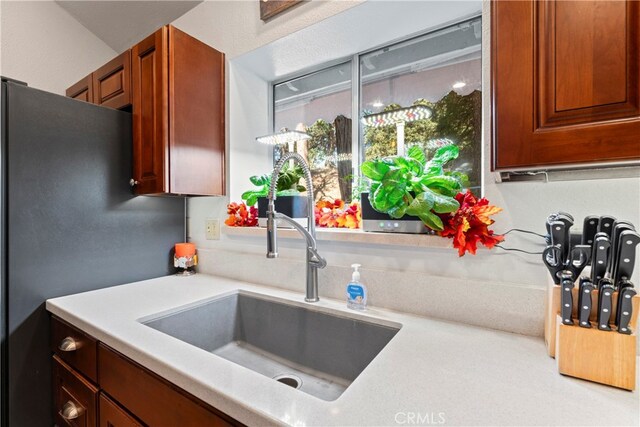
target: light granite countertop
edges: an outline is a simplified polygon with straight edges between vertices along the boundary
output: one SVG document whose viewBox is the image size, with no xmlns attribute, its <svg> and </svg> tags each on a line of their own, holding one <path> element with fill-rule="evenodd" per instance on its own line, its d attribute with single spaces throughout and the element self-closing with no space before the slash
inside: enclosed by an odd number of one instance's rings
<svg viewBox="0 0 640 427">
<path fill-rule="evenodd" d="M 547 356 L 542 339 L 475 327 L 373 308 L 362 314 L 347 309 L 344 302 L 326 299 L 314 304 L 303 303 L 303 294 L 208 275 L 199 274 L 189 277 L 170 276 L 47 300 L 46 309 L 206 402 L 247 425 L 350 426 L 435 425 L 592 425 L 640 425 L 640 399 L 638 391 L 630 392 L 558 375 L 555 361 Z M 337 400 L 328 402 L 294 389 L 141 324 L 138 320 L 158 313 L 170 311 L 239 290 L 261 294 L 347 317 L 402 324 L 401 330 Z"/>
</svg>

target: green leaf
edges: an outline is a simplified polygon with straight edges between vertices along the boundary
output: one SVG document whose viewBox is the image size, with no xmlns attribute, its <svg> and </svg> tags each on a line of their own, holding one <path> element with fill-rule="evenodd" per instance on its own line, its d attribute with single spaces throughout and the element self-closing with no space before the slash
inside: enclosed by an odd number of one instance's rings
<svg viewBox="0 0 640 427">
<path fill-rule="evenodd" d="M 410 204 L 406 211 L 407 214 L 420 217 L 420 215 L 430 211 L 434 205 L 434 200 L 433 196 L 429 193 L 424 192 L 417 195 Z"/>
<path fill-rule="evenodd" d="M 398 205 L 392 208 L 387 212 L 389 216 L 395 219 L 397 219 L 402 218 L 405 214 L 407 210 L 407 206 L 406 203 L 399 203 Z"/>
<path fill-rule="evenodd" d="M 427 188 L 423 194 L 428 194 L 425 197 L 433 198 L 433 211 L 437 213 L 448 213 L 456 211 L 460 206 L 458 202 L 452 197 L 446 196 L 433 191 Z"/>
<path fill-rule="evenodd" d="M 447 187 L 442 187 L 435 185 L 429 187 L 429 189 L 439 194 L 450 197 L 454 198 L 459 192 L 459 190 L 451 189 Z"/>
<path fill-rule="evenodd" d="M 257 199 L 260 197 L 266 197 L 268 192 L 266 191 L 268 190 L 262 191 L 257 191 L 251 190 L 245 192 L 240 196 L 243 201 L 244 199 L 247 206 L 253 206 L 257 203 Z"/>
<path fill-rule="evenodd" d="M 385 175 L 390 169 L 390 166 L 385 163 L 381 161 L 376 160 L 374 161 L 368 161 L 364 162 L 361 166 L 361 170 L 364 176 L 372 180 L 377 181 L 381 181 Z"/>
<path fill-rule="evenodd" d="M 459 154 L 459 149 L 457 145 L 451 144 L 439 148 L 429 163 L 433 165 L 442 166 L 448 162 L 452 160 L 457 158 Z"/>
<path fill-rule="evenodd" d="M 421 180 L 421 184 L 428 187 L 435 186 L 447 188 L 453 190 L 458 190 L 462 187 L 460 181 L 456 177 L 452 176 L 443 175 L 434 176 L 426 177 Z"/>
<path fill-rule="evenodd" d="M 249 179 L 251 183 L 257 186 L 269 185 L 270 181 L 270 176 L 266 174 L 262 174 L 264 175 L 259 175 L 251 176 Z"/>
<path fill-rule="evenodd" d="M 442 166 L 438 165 L 432 164 L 428 162 L 423 171 L 423 177 L 428 177 L 440 175 L 444 174 Z"/>
<path fill-rule="evenodd" d="M 381 213 L 388 213 L 391 209 L 395 207 L 402 201 L 405 191 L 403 186 L 398 187 L 392 184 L 382 184 L 375 192 L 373 195 L 373 201 L 372 206 Z"/>
<path fill-rule="evenodd" d="M 426 226 L 434 230 L 438 231 L 442 231 L 444 227 L 441 218 L 429 211 L 419 216 L 419 217 Z"/>
<path fill-rule="evenodd" d="M 298 192 L 304 192 L 306 191 L 306 187 L 302 185 L 297 185 L 296 189 L 297 189 Z"/>
<path fill-rule="evenodd" d="M 417 161 L 423 166 L 426 164 L 426 157 L 424 152 L 418 145 L 414 145 L 409 148 L 409 149 L 407 153 L 407 156 Z"/>
</svg>

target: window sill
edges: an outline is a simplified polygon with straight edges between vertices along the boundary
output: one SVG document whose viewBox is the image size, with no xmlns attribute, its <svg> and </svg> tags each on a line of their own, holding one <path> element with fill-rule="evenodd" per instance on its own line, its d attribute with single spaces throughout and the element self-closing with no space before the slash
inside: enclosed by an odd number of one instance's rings
<svg viewBox="0 0 640 427">
<path fill-rule="evenodd" d="M 430 248 L 441 248 L 452 249 L 452 243 L 450 239 L 440 237 L 435 235 L 417 234 L 383 233 L 385 232 L 366 232 L 359 230 L 328 228 L 316 228 L 317 241 L 322 241 L 337 242 L 355 244 L 366 244 L 419 247 Z M 222 233 L 231 237 L 260 237 L 264 238 L 266 235 L 266 229 L 261 227 L 236 227 L 222 226 Z M 298 239 L 302 237 L 296 230 L 279 228 L 277 237 L 287 239 Z"/>
</svg>

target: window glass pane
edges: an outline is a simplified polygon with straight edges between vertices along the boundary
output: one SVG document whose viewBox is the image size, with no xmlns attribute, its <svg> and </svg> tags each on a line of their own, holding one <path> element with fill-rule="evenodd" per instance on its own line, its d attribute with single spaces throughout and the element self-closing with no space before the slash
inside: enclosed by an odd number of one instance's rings
<svg viewBox="0 0 640 427">
<path fill-rule="evenodd" d="M 346 201 L 351 201 L 353 169 L 351 159 L 352 147 L 351 124 L 352 98 L 351 85 L 351 63 L 347 62 L 298 78 L 274 85 L 274 127 L 276 132 L 285 127 L 292 130 L 305 131 L 311 135 L 311 139 L 295 143 L 293 147 L 281 147 L 285 151 L 292 149 L 301 154 L 308 162 L 311 168 L 316 200 L 341 198 Z"/>
<path fill-rule="evenodd" d="M 481 90 L 481 21 L 479 17 L 417 38 L 383 48 L 360 57 L 361 89 L 361 116 L 417 105 L 426 105 L 434 111 L 430 118 L 404 123 L 404 143 L 406 148 L 418 143 L 426 152 L 429 158 L 440 145 L 451 143 L 458 144 L 461 156 L 450 164 L 451 169 L 461 171 L 469 176 L 470 188 L 479 194 L 481 175 L 481 125 L 482 121 Z M 396 154 L 398 147 L 398 125 L 376 127 L 361 126 L 361 156 L 365 160 Z"/>
</svg>

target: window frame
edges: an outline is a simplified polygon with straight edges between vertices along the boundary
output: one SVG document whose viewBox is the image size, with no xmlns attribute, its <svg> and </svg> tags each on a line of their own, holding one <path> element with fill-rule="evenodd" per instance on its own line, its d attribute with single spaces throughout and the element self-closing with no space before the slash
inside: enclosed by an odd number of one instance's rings
<svg viewBox="0 0 640 427">
<path fill-rule="evenodd" d="M 362 102 L 361 93 L 361 84 L 360 61 L 361 57 L 380 50 L 411 41 L 450 27 L 480 19 L 481 24 L 484 19 L 482 13 L 478 13 L 415 33 L 393 40 L 384 43 L 356 53 L 325 62 L 298 72 L 290 73 L 269 83 L 268 100 L 268 117 L 270 133 L 278 132 L 275 128 L 275 87 L 280 84 L 310 75 L 341 64 L 351 62 L 351 121 L 356 121 L 357 125 L 352 125 L 352 141 L 358 141 L 352 145 L 352 174 L 360 177 L 360 169 L 364 156 L 364 134 L 360 114 Z M 480 193 L 483 197 L 485 191 L 484 174 L 485 169 L 484 158 L 484 151 L 481 151 L 480 169 Z M 481 78 L 481 92 L 485 91 L 484 79 Z M 480 37 L 481 55 L 483 49 L 484 37 Z M 274 147 L 271 153 L 272 162 L 275 166 Z M 481 131 L 482 136 L 481 145 L 484 146 L 484 130 Z M 484 76 L 485 71 L 481 69 L 481 75 Z M 483 118 L 483 130 L 484 128 L 484 116 Z"/>
</svg>

